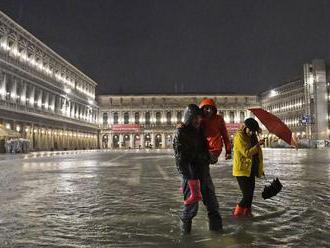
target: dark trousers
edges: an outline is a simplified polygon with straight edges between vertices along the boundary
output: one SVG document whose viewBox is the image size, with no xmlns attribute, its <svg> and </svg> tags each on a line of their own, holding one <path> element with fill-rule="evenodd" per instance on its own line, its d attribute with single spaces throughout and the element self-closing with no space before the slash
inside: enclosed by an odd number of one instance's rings
<svg viewBox="0 0 330 248">
<path fill-rule="evenodd" d="M 249 208 L 251 208 L 252 203 L 253 199 L 254 192 L 255 186 L 255 176 L 245 177 L 247 176 L 240 176 L 236 177 L 241 191 L 243 196 L 242 199 L 239 204 L 240 207 Z"/>
<path fill-rule="evenodd" d="M 207 207 L 208 217 L 214 219 L 212 220 L 217 220 L 222 221 L 221 216 L 219 212 L 219 206 L 217 198 L 216 198 L 214 185 L 208 169 L 208 171 L 200 178 L 201 187 L 201 191 L 203 200 L 203 204 Z M 198 201 L 194 203 L 189 205 L 184 205 L 184 206 L 181 218 L 184 221 L 191 221 L 197 214 L 199 206 L 199 205 Z M 185 200 L 190 196 L 190 190 L 188 185 L 188 181 L 187 179 L 183 179 L 182 185 L 184 197 L 184 201 Z"/>
</svg>

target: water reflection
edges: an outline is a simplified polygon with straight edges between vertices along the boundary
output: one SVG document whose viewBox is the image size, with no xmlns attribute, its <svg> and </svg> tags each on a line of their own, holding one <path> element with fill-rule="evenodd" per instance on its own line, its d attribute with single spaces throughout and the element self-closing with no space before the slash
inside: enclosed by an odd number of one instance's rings
<svg viewBox="0 0 330 248">
<path fill-rule="evenodd" d="M 187 238 L 179 236 L 178 221 L 182 199 L 178 190 L 179 180 L 171 154 L 132 152 L 128 153 L 110 152 L 67 153 L 60 155 L 30 157 L 25 159 L 1 162 L 0 181 L 1 192 L 0 199 L 0 246 L 29 247 L 45 246 L 50 247 L 61 247 L 67 245 L 71 247 L 156 247 L 189 246 L 208 247 L 248 247 L 252 246 L 267 247 L 280 247 L 288 245 L 296 247 L 326 247 L 329 242 L 329 210 L 330 199 L 329 190 L 330 152 L 325 150 L 265 150 L 266 173 L 269 179 L 279 177 L 285 187 L 278 197 L 265 201 L 261 197 L 261 192 L 265 183 L 262 179 L 257 182 L 254 210 L 256 217 L 252 220 L 239 221 L 231 218 L 231 211 L 240 195 L 236 181 L 231 177 L 231 162 L 223 161 L 211 168 L 223 216 L 225 229 L 223 235 L 216 235 L 208 232 L 206 212 L 203 207 L 194 221 L 192 235 Z"/>
</svg>

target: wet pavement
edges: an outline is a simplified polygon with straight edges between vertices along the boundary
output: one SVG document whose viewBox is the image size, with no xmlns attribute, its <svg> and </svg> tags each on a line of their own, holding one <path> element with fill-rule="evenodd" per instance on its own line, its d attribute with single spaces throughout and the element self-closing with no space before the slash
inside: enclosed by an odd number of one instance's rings
<svg viewBox="0 0 330 248">
<path fill-rule="evenodd" d="M 329 247 L 330 241 L 330 179 L 330 150 L 265 150 L 265 165 L 268 178 L 279 177 L 284 186 L 283 191 L 271 200 L 262 200 L 261 195 L 265 180 L 257 180 L 254 208 L 255 217 L 250 220 L 237 221 L 231 217 L 231 212 L 240 195 L 236 180 L 231 175 L 231 162 L 223 161 L 211 168 L 224 222 L 224 234 L 213 234 L 208 231 L 206 210 L 202 206 L 198 215 L 194 220 L 192 234 L 185 238 L 180 237 L 178 225 L 182 199 L 178 189 L 180 181 L 175 168 L 173 157 L 170 153 L 150 152 L 132 152 L 126 153 L 98 151 L 55 153 L 40 153 L 28 155 L 8 155 L 0 157 L 0 247 L 160 247 L 318 247 Z"/>
</svg>

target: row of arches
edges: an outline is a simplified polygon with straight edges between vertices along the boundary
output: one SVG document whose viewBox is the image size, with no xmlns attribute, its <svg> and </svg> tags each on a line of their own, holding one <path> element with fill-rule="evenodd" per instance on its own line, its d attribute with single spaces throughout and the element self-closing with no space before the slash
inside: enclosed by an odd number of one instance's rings
<svg viewBox="0 0 330 248">
<path fill-rule="evenodd" d="M 140 149 L 144 148 L 157 149 L 167 149 L 172 147 L 173 134 L 169 133 L 147 133 L 143 134 L 137 133 L 133 134 L 129 133 L 118 134 L 103 134 L 102 139 L 102 148 L 115 149 Z"/>
</svg>

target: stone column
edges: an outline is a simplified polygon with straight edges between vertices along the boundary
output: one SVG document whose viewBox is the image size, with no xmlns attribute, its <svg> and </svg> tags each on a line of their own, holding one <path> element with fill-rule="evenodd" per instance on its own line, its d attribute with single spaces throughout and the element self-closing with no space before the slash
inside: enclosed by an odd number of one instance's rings
<svg viewBox="0 0 330 248">
<path fill-rule="evenodd" d="M 25 106 L 26 104 L 26 97 L 27 85 L 23 80 L 22 85 L 22 90 L 20 94 L 21 94 L 20 97 L 20 104 Z"/>
<path fill-rule="evenodd" d="M 47 92 L 45 92 L 45 99 L 44 104 L 44 108 L 47 112 L 49 109 L 49 93 Z"/>
<path fill-rule="evenodd" d="M 162 144 L 162 148 L 165 149 L 166 147 L 166 138 L 165 133 L 163 133 L 161 134 Z"/>
<path fill-rule="evenodd" d="M 111 149 L 113 148 L 113 134 L 109 134 L 108 137 L 108 148 Z"/>
<path fill-rule="evenodd" d="M 14 78 L 12 84 L 11 93 L 10 97 L 11 95 L 11 101 L 15 102 L 18 96 L 17 95 L 17 80 L 18 79 Z"/>
<path fill-rule="evenodd" d="M 140 136 L 140 142 L 141 148 L 145 148 L 144 135 L 144 133 L 141 133 Z"/>
<path fill-rule="evenodd" d="M 133 148 L 134 148 L 135 143 L 134 142 L 134 134 L 130 134 L 130 147 Z"/>
<path fill-rule="evenodd" d="M 40 91 L 37 97 L 37 104 L 38 108 L 42 109 L 42 102 L 43 90 L 40 90 Z"/>
<path fill-rule="evenodd" d="M 155 147 L 155 135 L 153 132 L 149 135 L 151 135 L 151 143 L 153 150 Z"/>
<path fill-rule="evenodd" d="M 29 98 L 29 105 L 30 107 L 34 107 L 35 99 L 35 86 L 32 86 L 30 91 Z"/>
<path fill-rule="evenodd" d="M 52 94 L 50 98 L 50 106 L 49 106 L 51 111 L 54 112 L 55 110 L 55 95 Z"/>
<path fill-rule="evenodd" d="M 0 83 L 0 98 L 3 100 L 5 100 L 6 96 L 6 91 L 7 75 L 4 73 L 2 73 L 2 77 Z"/>
</svg>

